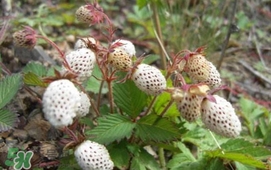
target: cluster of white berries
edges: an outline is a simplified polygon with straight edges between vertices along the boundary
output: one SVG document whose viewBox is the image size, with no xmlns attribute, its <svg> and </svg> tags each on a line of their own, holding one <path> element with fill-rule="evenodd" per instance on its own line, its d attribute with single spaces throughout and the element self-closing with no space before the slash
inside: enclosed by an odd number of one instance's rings
<svg viewBox="0 0 271 170">
<path fill-rule="evenodd" d="M 154 66 L 142 63 L 134 65 L 133 60 L 136 54 L 135 46 L 132 42 L 122 39 L 118 39 L 111 43 L 107 54 L 106 62 L 114 69 L 121 71 L 131 72 L 131 79 L 139 89 L 149 95 L 156 96 L 160 94 L 164 91 L 170 92 L 173 99 L 176 103 L 181 116 L 185 119 L 190 122 L 194 121 L 200 117 L 207 128 L 220 135 L 227 137 L 237 137 L 241 131 L 241 124 L 232 105 L 228 101 L 221 97 L 216 95 L 208 95 L 209 87 L 218 87 L 221 83 L 220 75 L 215 66 L 205 58 L 201 52 L 190 53 L 184 57 L 178 70 L 180 74 L 185 71 L 194 83 L 199 84 L 187 85 L 180 87 L 175 87 L 171 89 L 167 87 L 167 80 L 160 70 Z M 50 83 L 43 94 L 42 103 L 45 118 L 55 127 L 59 128 L 71 125 L 76 117 L 84 117 L 89 113 L 90 101 L 87 94 L 79 90 L 72 81 L 65 79 L 59 79 Z M 76 82 L 82 83 L 92 76 L 93 68 L 97 64 L 98 58 L 97 53 L 89 46 L 99 44 L 93 37 L 81 38 L 75 43 L 74 50 L 63 56 L 66 62 L 61 71 L 71 73 L 76 76 Z M 91 141 L 86 140 L 77 146 L 74 153 L 77 161 L 81 168 L 85 170 L 112 170 L 114 165 L 106 148 L 102 145 Z M 100 22 L 105 18 L 98 6 L 85 5 L 76 10 L 76 16 L 79 21 L 91 24 Z M 13 37 L 16 44 L 32 49 L 36 42 L 33 30 L 26 26 L 25 30 L 15 33 Z"/>
</svg>

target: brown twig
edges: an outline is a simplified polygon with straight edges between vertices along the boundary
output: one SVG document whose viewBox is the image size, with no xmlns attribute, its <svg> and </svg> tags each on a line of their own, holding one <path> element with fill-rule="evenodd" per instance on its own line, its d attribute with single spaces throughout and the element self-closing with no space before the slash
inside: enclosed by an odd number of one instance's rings
<svg viewBox="0 0 271 170">
<path fill-rule="evenodd" d="M 239 63 L 243 66 L 253 74 L 266 82 L 271 85 L 271 80 L 266 77 L 252 67 L 246 62 L 241 60 L 239 60 L 238 63 Z"/>
<path fill-rule="evenodd" d="M 233 0 L 233 6 L 230 18 L 229 17 L 229 22 L 227 35 L 225 41 L 223 45 L 221 54 L 219 60 L 217 67 L 218 71 L 219 70 L 222 64 L 224 56 L 225 56 L 225 52 L 227 48 L 229 41 L 232 31 L 232 27 L 235 14 L 237 5 L 237 0 Z"/>
</svg>

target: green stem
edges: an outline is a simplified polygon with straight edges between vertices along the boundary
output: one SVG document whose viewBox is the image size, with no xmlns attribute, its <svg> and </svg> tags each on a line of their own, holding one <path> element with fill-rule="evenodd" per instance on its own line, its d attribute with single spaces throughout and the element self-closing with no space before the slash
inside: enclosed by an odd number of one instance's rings
<svg viewBox="0 0 271 170">
<path fill-rule="evenodd" d="M 150 111 L 154 104 L 157 98 L 157 96 L 155 96 L 152 100 L 147 110 L 144 114 L 145 115 L 147 115 Z"/>
<path fill-rule="evenodd" d="M 162 69 L 166 69 L 166 58 L 164 52 L 163 54 L 163 50 L 161 46 L 162 45 L 163 45 L 162 31 L 161 29 L 159 15 L 157 10 L 157 6 L 155 2 L 152 2 L 151 4 L 151 8 L 153 12 L 153 19 L 155 27 L 156 30 L 159 38 L 162 44 L 159 47 L 159 52 L 161 57 L 162 65 Z"/>
<path fill-rule="evenodd" d="M 168 103 L 161 113 L 160 114 L 161 117 L 163 117 L 173 103 L 175 101 L 171 100 L 170 99 L 170 103 L 169 101 Z"/>
<path fill-rule="evenodd" d="M 166 169 L 166 164 L 164 150 L 163 148 L 159 147 L 158 151 L 160 166 L 161 164 L 161 169 L 164 169 L 162 170 Z"/>
</svg>

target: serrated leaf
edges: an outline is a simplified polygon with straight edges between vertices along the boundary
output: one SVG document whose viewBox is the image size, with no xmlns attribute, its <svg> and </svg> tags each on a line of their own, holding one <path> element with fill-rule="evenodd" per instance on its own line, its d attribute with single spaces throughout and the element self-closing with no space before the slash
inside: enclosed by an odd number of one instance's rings
<svg viewBox="0 0 271 170">
<path fill-rule="evenodd" d="M 46 67 L 41 64 L 42 63 L 36 62 L 30 62 L 23 68 L 23 72 L 25 73 L 29 73 L 29 72 L 33 73 L 39 77 L 45 76 L 47 74 L 47 70 Z"/>
<path fill-rule="evenodd" d="M 225 143 L 221 145 L 221 148 L 224 150 L 229 152 L 240 153 L 252 156 L 257 159 L 265 159 L 271 156 L 271 151 L 268 149 L 262 146 L 256 146 L 255 144 L 251 143 L 250 142 L 243 139 L 230 139 Z"/>
<path fill-rule="evenodd" d="M 263 162 L 255 158 L 250 155 L 241 153 L 229 152 L 223 152 L 220 150 L 217 150 L 213 151 L 206 151 L 206 154 L 211 157 L 213 158 L 216 157 L 220 158 L 227 159 L 240 162 L 240 163 L 249 165 L 255 167 L 264 169 L 266 168 L 266 164 Z"/>
<path fill-rule="evenodd" d="M 19 74 L 14 74 L 12 75 L 7 77 L 1 80 L 0 85 L 0 109 L 6 105 L 6 104 L 10 102 L 13 97 L 15 96 L 22 84 L 21 77 L 21 75 Z"/>
<path fill-rule="evenodd" d="M 136 135 L 141 139 L 144 141 L 148 140 L 159 141 L 169 141 L 173 139 L 177 138 L 181 135 L 180 134 L 177 127 L 176 127 L 174 123 L 165 118 L 163 118 L 154 114 L 150 114 L 142 118 L 138 121 L 137 120 L 136 129 Z"/>
<path fill-rule="evenodd" d="M 47 83 L 44 83 L 40 77 L 35 74 L 31 72 L 26 73 L 23 77 L 23 80 L 25 84 L 32 86 L 36 86 L 45 87 L 47 86 Z"/>
<path fill-rule="evenodd" d="M 6 131 L 14 127 L 16 122 L 17 122 L 17 115 L 7 110 L 0 110 L 0 132 Z"/>
<path fill-rule="evenodd" d="M 193 155 L 189 149 L 181 142 L 177 142 L 176 144 L 177 146 L 187 158 L 191 161 L 196 161 L 195 157 Z"/>
<path fill-rule="evenodd" d="M 114 163 L 114 166 L 120 169 L 127 169 L 129 166 L 130 156 L 131 158 L 129 151 L 128 153 L 127 145 L 128 145 L 126 141 L 121 141 L 121 142 L 110 147 L 110 145 L 108 148 L 110 155 L 111 158 Z"/>
<path fill-rule="evenodd" d="M 114 101 L 118 107 L 122 109 L 123 113 L 124 112 L 133 118 L 136 118 L 141 112 L 146 105 L 147 103 L 147 95 L 136 87 L 134 83 L 130 80 L 128 80 L 124 83 L 115 83 L 113 87 L 114 91 L 113 93 L 114 97 Z"/>
<path fill-rule="evenodd" d="M 132 163 L 131 162 L 131 167 L 130 169 L 144 170 L 149 169 L 153 170 L 160 169 L 159 165 L 152 155 L 149 154 L 145 149 L 139 148 L 137 149 L 135 149 L 133 153 L 132 151 L 133 156 Z"/>
<path fill-rule="evenodd" d="M 99 143 L 104 144 L 108 144 L 116 140 L 118 141 L 125 137 L 129 138 L 131 135 L 135 126 L 135 124 L 134 123 L 130 121 L 130 119 L 124 116 L 117 114 L 111 114 L 106 116 L 98 118 L 98 124 L 95 128 L 91 130 L 86 132 L 86 134 L 94 136 L 95 137 L 91 139 Z"/>
</svg>

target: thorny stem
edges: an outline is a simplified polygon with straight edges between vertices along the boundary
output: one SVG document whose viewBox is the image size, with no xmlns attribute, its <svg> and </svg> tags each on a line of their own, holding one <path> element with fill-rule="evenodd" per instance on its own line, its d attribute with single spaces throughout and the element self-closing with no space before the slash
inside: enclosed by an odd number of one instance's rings
<svg viewBox="0 0 271 170">
<path fill-rule="evenodd" d="M 219 61 L 217 66 L 217 70 L 219 70 L 222 64 L 224 56 L 225 56 L 225 52 L 228 45 L 228 44 L 232 31 L 233 20 L 235 15 L 237 4 L 237 0 L 233 0 L 233 6 L 231 14 L 229 21 L 228 30 L 226 38 L 222 48 L 222 50 Z"/>
</svg>

